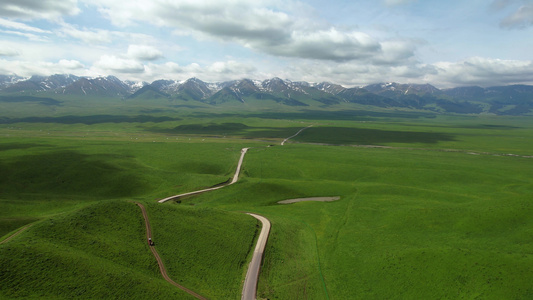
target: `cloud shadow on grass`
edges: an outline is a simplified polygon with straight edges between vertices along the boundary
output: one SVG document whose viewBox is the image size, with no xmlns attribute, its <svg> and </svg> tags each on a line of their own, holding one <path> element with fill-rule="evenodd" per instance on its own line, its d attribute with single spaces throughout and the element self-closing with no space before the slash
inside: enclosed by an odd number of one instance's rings
<svg viewBox="0 0 533 300">
<path fill-rule="evenodd" d="M 31 102 L 49 106 L 58 106 L 62 104 L 62 102 L 55 99 L 42 97 L 24 96 L 0 96 L 0 102 L 15 103 Z"/>
<path fill-rule="evenodd" d="M 106 155 L 87 155 L 72 151 L 58 151 L 46 153 L 22 156 L 0 162 L 0 193 L 6 195 L 21 194 L 68 195 L 100 199 L 134 196 L 144 192 L 148 187 L 139 176 L 124 168 L 117 166 L 123 164 L 131 159 L 123 156 L 119 158 Z M 127 164 L 135 165 L 132 160 Z M 132 166 L 131 168 L 143 172 L 137 168 Z"/>
<path fill-rule="evenodd" d="M 389 143 L 417 143 L 434 144 L 443 141 L 455 141 L 454 137 L 450 134 L 429 132 L 397 131 L 342 127 L 311 127 L 292 139 L 295 141 L 307 143 L 345 144 L 376 145 L 383 145 Z"/>
<path fill-rule="evenodd" d="M 347 144 L 381 145 L 389 143 L 420 143 L 433 144 L 442 141 L 454 141 L 454 136 L 444 133 L 382 130 L 347 127 L 326 127 L 316 126 L 305 130 L 291 140 L 306 143 L 313 143 L 336 144 L 336 145 Z M 148 129 L 146 130 L 169 134 L 175 134 L 211 136 L 220 136 L 224 135 L 234 136 L 251 139 L 256 138 L 256 139 L 267 138 L 282 139 L 293 135 L 301 129 L 300 127 L 251 127 L 241 123 L 226 123 L 216 124 L 213 123 L 209 124 L 190 124 L 182 125 L 169 129 Z"/>
<path fill-rule="evenodd" d="M 174 128 L 168 129 L 146 129 L 153 132 L 172 134 L 176 134 L 210 136 L 233 136 L 251 139 L 256 138 L 284 138 L 292 135 L 297 132 L 300 128 L 296 127 L 253 127 L 240 123 L 221 123 L 219 124 L 213 123 L 207 124 L 188 124 L 180 125 Z"/>
<path fill-rule="evenodd" d="M 38 147 L 51 147 L 51 146 L 43 144 L 22 143 L 0 143 L 0 151 L 14 150 L 18 150 L 27 149 Z"/>
<path fill-rule="evenodd" d="M 313 110 L 306 109 L 295 112 L 255 112 L 253 113 L 245 112 L 241 114 L 231 113 L 220 113 L 222 114 L 198 112 L 193 115 L 202 118 L 208 118 L 243 117 L 250 117 L 266 119 L 301 120 L 344 120 L 365 121 L 380 120 L 380 118 L 399 119 L 435 118 L 437 114 L 422 112 L 399 112 L 393 111 L 383 112 L 379 112 L 360 110 L 351 110 L 329 111 Z"/>
<path fill-rule="evenodd" d="M 181 120 L 180 118 L 166 117 L 162 116 L 158 117 L 146 115 L 129 116 L 119 115 L 93 115 L 89 116 L 73 116 L 51 117 L 38 117 L 12 118 L 0 118 L 0 124 L 27 123 L 47 123 L 70 124 L 77 124 L 77 123 L 89 125 L 104 123 L 146 123 L 150 122 L 154 123 L 158 123 L 170 121 L 176 121 Z"/>
</svg>

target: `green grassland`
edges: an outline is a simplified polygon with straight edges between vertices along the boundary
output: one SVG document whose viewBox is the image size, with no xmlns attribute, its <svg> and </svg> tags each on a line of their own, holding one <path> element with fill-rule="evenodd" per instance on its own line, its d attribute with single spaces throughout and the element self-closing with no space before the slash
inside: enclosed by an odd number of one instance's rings
<svg viewBox="0 0 533 300">
<path fill-rule="evenodd" d="M 248 176 L 241 186 L 230 187 L 215 194 L 202 195 L 190 201 L 199 205 L 219 206 L 229 209 L 241 207 L 272 217 L 272 227 L 285 233 L 274 233 L 267 251 L 260 291 L 264 297 L 285 299 L 295 291 L 310 298 L 378 298 L 469 298 L 473 297 L 527 299 L 533 291 L 528 282 L 533 275 L 532 238 L 533 223 L 530 217 L 533 212 L 530 195 L 533 191 L 530 158 L 472 155 L 464 153 L 395 149 L 378 149 L 294 145 L 271 148 L 267 151 L 251 149 L 245 167 Z M 280 205 L 276 201 L 298 197 L 341 195 L 341 201 L 324 203 L 315 202 Z M 328 290 L 321 289 L 320 273 Z M 293 253 L 310 253 L 299 257 Z"/>
<path fill-rule="evenodd" d="M 157 248 L 166 265 L 171 279 L 211 299 L 239 298 L 242 282 L 260 224 L 242 211 L 260 213 L 271 220 L 272 226 L 259 283 L 258 297 L 272 299 L 473 299 L 528 299 L 533 297 L 533 229 L 531 197 L 533 193 L 533 121 L 529 117 L 449 116 L 406 111 L 370 110 L 319 111 L 297 108 L 236 111 L 236 107 L 194 107 L 159 99 L 149 103 L 136 100 L 100 100 L 98 108 L 81 99 L 59 99 L 61 104 L 24 103 L 25 109 L 6 102 L 0 117 L 0 236 L 2 240 L 26 224 L 33 223 L 31 228 L 0 247 L 0 298 L 116 298 L 161 299 L 190 297 L 163 280 L 145 241 L 144 225 L 140 209 L 130 201 L 140 201 L 147 207 Z M 156 199 L 221 184 L 232 176 L 242 147 L 249 147 L 239 182 L 226 188 L 164 204 L 157 204 Z M 276 204 L 279 200 L 319 196 L 341 196 L 340 201 Z M 312 124 L 282 147 L 281 140 Z"/>
<path fill-rule="evenodd" d="M 158 269 L 144 240 L 143 224 L 139 208 L 130 202 L 111 202 L 95 204 L 72 213 L 48 218 L 36 224 L 22 236 L 2 246 L 0 279 L 1 285 L 0 294 L 5 298 L 47 298 L 70 299 L 78 297 L 97 298 L 143 297 L 153 294 L 171 297 L 180 294 L 168 287 L 163 280 L 157 277 Z"/>
<path fill-rule="evenodd" d="M 56 131 L 51 138 L 43 137 L 38 130 L 35 137 L 31 137 L 31 130 L 27 130 L 19 137 L 9 136 L 2 140 L 0 185 L 1 229 L 0 235 L 6 237 L 22 226 L 37 221 L 22 237 L 31 237 L 42 231 L 51 235 L 34 237 L 30 244 L 19 238 L 2 245 L 2 284 L 0 295 L 7 298 L 49 297 L 54 298 L 147 298 L 166 299 L 185 294 L 163 281 L 149 250 L 145 247 L 144 228 L 140 211 L 134 204 L 123 201 L 133 199 L 153 204 L 148 208 L 150 215 L 154 214 L 154 237 L 162 236 L 158 247 L 164 256 L 170 275 L 178 282 L 194 287 L 197 292 L 213 298 L 239 298 L 241 279 L 255 234 L 257 221 L 249 216 L 215 210 L 189 211 L 152 203 L 162 197 L 218 184 L 227 180 L 234 172 L 241 147 L 239 143 L 203 142 L 154 142 L 143 137 L 140 141 L 133 142 L 125 137 L 114 138 L 101 134 L 82 139 L 70 136 L 67 132 Z M 117 266 L 116 261 L 131 256 L 132 251 L 144 255 L 144 261 L 149 261 L 155 272 L 148 273 L 137 264 L 127 265 L 128 269 Z M 102 238 L 112 220 L 123 230 Z M 128 222 L 135 220 L 134 227 L 119 216 L 123 206 L 131 206 L 127 211 Z M 188 241 L 185 248 L 176 252 L 174 247 L 184 245 L 183 236 L 202 236 Z M 100 228 L 98 235 L 87 230 L 92 221 Z M 123 241 L 123 234 L 139 243 L 135 247 Z M 153 286 L 144 289 L 143 282 L 156 280 Z M 183 260 L 192 262 L 194 266 L 183 269 Z M 96 250 L 87 254 L 87 243 Z M 79 243 L 81 238 L 83 243 L 74 247 L 68 243 Z M 98 279 L 99 273 L 107 273 L 104 277 Z M 191 255 L 205 264 L 190 259 Z M 64 278 L 70 278 L 66 283 L 59 283 Z M 62 226 L 50 226 L 59 222 Z M 35 280 L 41 282 L 36 288 Z M 106 239 L 103 244 L 97 241 Z M 206 156 L 213 160 L 206 161 Z"/>
<path fill-rule="evenodd" d="M 168 272 L 175 281 L 210 299 L 226 299 L 239 298 L 242 287 L 241 281 L 249 259 L 254 248 L 254 237 L 259 234 L 260 226 L 256 220 L 250 216 L 237 212 L 226 212 L 210 208 L 202 208 L 198 209 L 190 206 L 164 205 L 153 203 L 148 208 L 149 214 L 158 251 L 164 261 Z"/>
<path fill-rule="evenodd" d="M 144 222 L 139 208 L 130 201 L 107 201 L 96 203 L 72 213 L 49 218 L 34 225 L 24 236 L 1 247 L 0 296 L 4 298 L 57 298 L 61 299 L 84 298 L 156 299 L 181 298 L 191 297 L 165 282 L 160 275 L 158 267 L 145 241 Z M 246 259 L 253 240 L 256 222 L 252 218 L 211 209 L 196 211 L 177 209 L 172 207 L 152 204 L 150 214 L 154 221 L 154 238 L 165 260 L 169 272 L 178 282 L 195 288 L 197 292 L 213 298 L 236 298 L 239 293 L 242 264 Z M 179 237 L 190 236 L 200 232 L 202 239 L 184 239 Z M 185 219 L 176 226 L 175 218 Z M 201 283 L 194 283 L 201 278 L 205 281 Z M 233 253 L 229 259 L 227 253 Z"/>
</svg>

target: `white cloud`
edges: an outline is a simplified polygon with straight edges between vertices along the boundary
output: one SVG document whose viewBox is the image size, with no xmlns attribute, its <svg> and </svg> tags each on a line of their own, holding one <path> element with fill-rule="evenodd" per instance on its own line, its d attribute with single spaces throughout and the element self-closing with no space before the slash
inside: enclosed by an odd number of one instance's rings
<svg viewBox="0 0 533 300">
<path fill-rule="evenodd" d="M 429 83 L 441 88 L 476 85 L 483 86 L 493 86 L 513 84 L 533 84 L 533 61 L 506 60 L 475 57 L 457 62 L 440 62 L 433 64 L 416 63 L 401 65 L 381 65 L 361 64 L 350 62 L 333 63 L 321 61 L 296 63 L 284 70 L 278 75 L 293 80 L 301 80 L 313 82 L 319 82 L 324 81 L 333 82 L 347 86 L 363 86 L 369 84 L 381 82 L 422 83 Z"/>
<path fill-rule="evenodd" d="M 0 16 L 12 18 L 27 19 L 43 19 L 56 20 L 62 16 L 67 15 L 74 15 L 80 12 L 80 11 L 77 5 L 77 0 L 2 0 L 2 5 L 0 5 Z"/>
<path fill-rule="evenodd" d="M 110 53 L 111 49 L 103 47 L 87 47 L 86 43 L 83 45 L 69 41 L 59 41 L 55 43 L 49 42 L 44 43 L 40 41 L 36 41 L 26 40 L 22 41 L 18 40 L 9 40 L 0 41 L 0 48 L 8 48 L 16 50 L 20 54 L 17 59 L 28 61 L 40 62 L 44 61 L 53 62 L 63 59 L 72 60 L 77 60 L 82 62 L 86 65 L 90 64 L 94 61 L 96 61 L 103 55 Z"/>
<path fill-rule="evenodd" d="M 84 42 L 92 45 L 97 44 L 106 44 L 112 42 L 112 32 L 105 30 L 90 30 L 85 28 L 81 30 L 70 24 L 63 23 L 61 28 L 59 32 L 61 36 L 62 35 L 69 36 L 83 41 Z"/>
<path fill-rule="evenodd" d="M 416 46 L 419 42 L 411 40 L 403 39 L 398 39 L 392 40 L 385 41 L 381 43 L 381 51 L 374 56 L 372 63 L 378 65 L 408 65 L 413 63 Z"/>
<path fill-rule="evenodd" d="M 19 56 L 20 54 L 20 52 L 16 49 L 12 48 L 12 47 L 0 44 L 0 57 L 12 57 Z"/>
<path fill-rule="evenodd" d="M 85 67 L 82 63 L 76 60 L 67 60 L 63 59 L 58 62 L 59 67 L 63 68 L 67 70 L 77 70 L 84 69 Z"/>
<path fill-rule="evenodd" d="M 7 28 L 24 31 L 38 33 L 46 33 L 48 34 L 52 32 L 44 30 L 43 30 L 39 28 L 30 26 L 23 23 L 8 20 L 1 18 L 0 19 L 0 26 Z"/>
<path fill-rule="evenodd" d="M 500 22 L 500 27 L 507 29 L 520 29 L 528 27 L 533 25 L 533 0 L 494 0 L 490 5 L 491 10 L 496 13 L 501 12 L 506 15 Z"/>
<path fill-rule="evenodd" d="M 449 86 L 479 85 L 483 86 L 496 85 L 517 84 L 515 83 L 533 84 L 533 61 L 504 60 L 498 59 L 493 59 L 477 57 L 473 57 L 463 61 L 453 63 L 449 62 L 445 62 L 435 63 L 437 74 L 430 76 L 429 80 L 437 84 Z"/>
<path fill-rule="evenodd" d="M 293 80 L 320 81 L 331 81 L 350 86 L 386 81 L 411 82 L 427 82 L 440 86 L 469 85 L 497 85 L 511 83 L 533 83 L 532 63 L 527 56 L 530 42 L 524 36 L 521 41 L 513 39 L 522 32 L 505 32 L 515 48 L 523 60 L 501 60 L 485 58 L 472 58 L 457 62 L 457 57 L 476 56 L 485 40 L 502 40 L 501 30 L 492 32 L 494 36 L 475 33 L 469 23 L 458 23 L 446 28 L 446 34 L 429 36 L 435 29 L 432 12 L 424 6 L 416 7 L 416 11 L 409 10 L 417 0 L 379 0 L 371 7 L 365 3 L 360 5 L 342 5 L 347 11 L 336 19 L 324 19 L 341 5 L 333 3 L 330 11 L 309 10 L 305 3 L 298 0 L 103 0 L 4 0 L 0 8 L 0 34 L 5 38 L 0 43 L 0 71 L 28 75 L 39 74 L 72 73 L 78 75 L 112 74 L 124 78 L 150 81 L 158 78 L 181 79 L 197 77 L 207 81 L 221 81 L 244 78 L 263 79 L 276 76 Z M 477 24 L 488 23 L 493 27 L 494 18 L 501 18 L 501 27 L 509 29 L 529 27 L 533 24 L 533 0 L 496 0 L 481 4 L 468 4 L 469 8 L 478 8 L 479 15 L 488 13 L 486 9 L 492 3 L 492 17 L 479 19 Z M 434 50 L 443 45 L 453 45 L 453 51 L 444 46 L 435 52 L 443 62 L 428 64 L 421 62 L 425 49 L 420 49 L 424 38 L 432 42 Z M 83 21 L 65 17 L 69 24 L 61 17 L 78 13 L 78 2 L 82 3 L 81 7 L 90 7 L 90 11 L 81 15 Z M 458 34 L 452 31 L 464 25 L 467 41 L 452 38 Z M 95 8 L 114 25 L 124 26 L 118 31 L 93 13 Z M 397 6 L 408 14 L 395 19 L 396 9 L 384 9 L 383 5 Z M 497 47 L 485 47 L 483 56 L 498 57 Z M 368 12 L 373 17 L 378 10 L 380 15 L 370 21 L 353 10 L 358 9 L 366 12 L 370 8 Z M 158 32 L 153 36 L 132 32 L 142 27 L 142 32 Z M 400 18 L 411 18 L 413 22 L 406 26 Z M 389 26 L 390 30 L 376 30 L 380 25 Z M 88 17 L 96 17 L 90 25 L 85 25 Z M 415 20 L 423 13 L 426 23 Z M 505 51 L 505 56 L 510 57 L 515 54 Z M 435 20 L 435 24 L 442 25 L 442 20 Z M 401 36 L 407 31 L 412 37 Z M 38 22 L 23 21 L 45 19 Z"/>
<path fill-rule="evenodd" d="M 524 28 L 533 25 L 533 4 L 531 4 L 522 6 L 516 11 L 512 14 L 508 16 L 500 22 L 500 26 L 504 28 Z"/>
<path fill-rule="evenodd" d="M 490 6 L 491 9 L 494 10 L 501 10 L 508 6 L 509 5 L 513 2 L 517 1 L 515 0 L 493 0 L 493 1 Z"/>
<path fill-rule="evenodd" d="M 93 2 L 108 19 L 117 25 L 130 25 L 134 22 L 144 22 L 170 28 L 181 35 L 191 35 L 197 39 L 208 39 L 226 42 L 233 42 L 254 50 L 276 56 L 335 61 L 362 60 L 371 61 L 374 55 L 376 61 L 387 59 L 390 64 L 395 57 L 413 56 L 412 52 L 400 56 L 382 52 L 382 46 L 380 41 L 363 32 L 327 26 L 306 15 L 290 10 L 303 6 L 298 1 L 291 2 L 260 0 L 256 1 L 236 0 L 227 1 L 209 0 L 155 0 L 151 1 L 131 0 L 94 0 Z"/>
<path fill-rule="evenodd" d="M 135 79 L 140 80 L 151 81 L 162 78 L 167 79 L 182 80 L 194 77 L 196 77 L 208 82 L 218 82 L 246 78 L 257 78 L 256 68 L 255 65 L 229 60 L 227 61 L 221 61 L 206 65 L 201 65 L 197 63 L 193 63 L 182 66 L 174 62 L 168 62 L 160 64 L 156 64 L 150 63 L 146 65 L 146 72 L 138 75 Z"/>
<path fill-rule="evenodd" d="M 17 60 L 6 60 L 0 59 L 0 74 L 15 74 L 22 76 L 27 76 L 38 75 L 47 76 L 55 74 L 66 74 L 75 73 L 82 76 L 85 71 L 82 64 L 80 62 L 72 60 L 61 60 L 58 62 L 40 62 Z"/>
<path fill-rule="evenodd" d="M 114 73 L 116 72 L 121 73 L 143 73 L 145 70 L 145 66 L 141 63 L 135 60 L 122 58 L 110 55 L 104 55 L 93 65 L 98 69 L 103 70 L 101 71 Z"/>
<path fill-rule="evenodd" d="M 345 62 L 335 63 L 319 61 L 313 62 L 305 62 L 293 65 L 283 74 L 284 78 L 289 78 L 296 81 L 300 80 L 312 82 L 332 82 L 350 87 L 355 86 L 362 86 L 374 83 L 383 82 L 425 82 L 425 78 L 428 74 L 435 73 L 434 67 L 430 65 L 419 64 L 403 65 L 398 66 L 390 65 L 383 65 L 361 64 L 350 62 Z"/>
<path fill-rule="evenodd" d="M 127 32 L 106 30 L 107 29 L 80 28 L 74 25 L 61 21 L 59 23 L 61 27 L 58 31 L 58 36 L 69 37 L 80 40 L 85 43 L 91 45 L 96 45 L 111 44 L 116 42 L 120 42 L 132 40 L 141 40 L 148 43 L 153 42 L 154 38 L 145 34 Z"/>
<path fill-rule="evenodd" d="M 418 0 L 384 0 L 385 4 L 389 6 L 403 5 L 406 4 L 413 2 L 415 2 Z"/>
<path fill-rule="evenodd" d="M 41 35 L 38 35 L 31 33 L 17 31 L 7 30 L 0 30 L 0 32 L 5 34 L 12 35 L 21 36 L 26 38 L 32 41 L 35 41 L 44 42 L 48 40 L 47 38 Z"/>
<path fill-rule="evenodd" d="M 290 39 L 283 45 L 274 45 L 262 48 L 268 53 L 281 56 L 306 58 L 339 61 L 365 59 L 373 56 L 381 51 L 381 45 L 367 34 L 359 32 L 343 32 L 339 31 L 334 28 L 328 30 L 324 30 L 311 32 L 293 32 Z"/>
<path fill-rule="evenodd" d="M 128 57 L 139 60 L 150 61 L 156 60 L 163 57 L 163 53 L 154 47 L 150 46 L 142 45 L 130 45 L 128 48 L 127 55 Z"/>
<path fill-rule="evenodd" d="M 430 83 L 441 88 L 472 85 L 491 86 L 513 84 L 533 84 L 533 61 L 503 60 L 475 57 L 459 62 L 441 62 L 433 64 L 379 65 L 361 64 L 350 62 L 298 61 L 288 67 L 276 69 L 269 73 L 260 73 L 254 64 L 228 60 L 205 65 L 194 63 L 182 66 L 174 62 L 167 62 L 159 64 L 151 63 L 144 65 L 135 60 L 113 56 L 104 55 L 94 65 L 88 67 L 76 60 L 61 60 L 57 62 L 40 62 L 0 59 L 0 74 L 9 74 L 16 73 L 21 76 L 63 74 L 87 75 L 91 76 L 112 74 L 127 79 L 150 81 L 163 78 L 181 80 L 196 77 L 209 82 L 216 82 L 246 78 L 259 79 L 264 79 L 276 76 L 296 81 L 301 80 L 312 82 L 328 81 L 348 86 L 362 86 L 374 83 L 392 81 L 406 83 Z"/>
<path fill-rule="evenodd" d="M 224 62 L 216 62 L 207 67 L 205 71 L 206 73 L 210 73 L 219 74 L 223 76 L 241 76 L 244 74 L 251 74 L 257 70 L 254 66 L 235 61 L 231 60 Z"/>
</svg>

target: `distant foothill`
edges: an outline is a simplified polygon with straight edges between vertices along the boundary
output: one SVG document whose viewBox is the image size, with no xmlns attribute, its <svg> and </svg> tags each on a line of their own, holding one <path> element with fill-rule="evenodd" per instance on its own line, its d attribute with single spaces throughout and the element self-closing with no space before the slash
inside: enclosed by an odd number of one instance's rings
<svg viewBox="0 0 533 300">
<path fill-rule="evenodd" d="M 318 83 L 285 80 L 274 78 L 261 81 L 246 79 L 212 83 L 208 83 L 196 78 L 191 78 L 184 81 L 163 79 L 152 82 L 123 81 L 113 76 L 90 78 L 71 75 L 56 74 L 51 76 L 34 76 L 27 78 L 14 75 L 0 75 L 0 94 L 4 95 L 0 101 L 9 101 L 6 95 L 28 95 L 54 98 L 52 95 L 120 98 L 126 100 L 135 99 L 139 100 L 166 99 L 173 101 L 196 101 L 211 105 L 223 105 L 227 103 L 250 103 L 261 101 L 296 107 L 333 107 L 343 104 L 363 105 L 384 108 L 424 110 L 439 113 L 471 114 L 520 115 L 530 114 L 533 110 L 533 86 L 525 85 L 516 85 L 489 87 L 472 86 L 441 89 L 429 84 L 416 84 L 382 83 L 368 85 L 364 87 L 344 87 L 338 84 L 324 82 Z"/>
</svg>

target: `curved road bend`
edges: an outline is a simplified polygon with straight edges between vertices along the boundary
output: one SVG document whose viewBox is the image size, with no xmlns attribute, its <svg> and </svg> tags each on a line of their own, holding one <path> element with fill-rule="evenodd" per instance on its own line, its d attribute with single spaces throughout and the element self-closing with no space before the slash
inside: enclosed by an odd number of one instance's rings
<svg viewBox="0 0 533 300">
<path fill-rule="evenodd" d="M 295 134 L 285 139 L 281 142 L 281 145 L 282 147 L 285 143 L 286 142 L 290 139 L 298 135 L 303 131 L 306 129 L 307 129 L 313 126 L 314 125 L 310 125 L 306 127 L 301 129 Z"/>
<path fill-rule="evenodd" d="M 245 148 L 241 149 L 241 154 L 240 158 L 238 162 L 237 168 L 231 182 L 227 184 L 220 186 L 205 189 L 191 192 L 177 195 L 175 195 L 162 199 L 157 202 L 162 203 L 163 203 L 177 198 L 199 194 L 206 192 L 215 190 L 228 186 L 237 182 L 238 180 L 241 169 L 245 154 L 246 154 L 249 148 Z"/>
<path fill-rule="evenodd" d="M 179 284 L 173 281 L 168 275 L 164 265 L 157 251 L 154 246 L 149 246 L 149 247 L 157 261 L 159 266 L 160 271 L 164 279 L 168 282 L 184 291 L 193 296 L 197 298 L 206 300 L 206 298 Z M 146 233 L 147 243 L 152 237 L 151 227 L 148 218 L 145 208 L 141 203 L 135 202 L 141 209 L 145 221 L 146 229 Z"/>
<path fill-rule="evenodd" d="M 26 230 L 31 227 L 35 223 L 30 223 L 21 228 L 11 235 L 2 241 L 0 243 L 1 244 L 7 243 L 8 242 Z"/>
<path fill-rule="evenodd" d="M 250 213 L 247 213 L 262 222 L 262 229 L 257 242 L 253 255 L 252 259 L 248 267 L 247 273 L 245 278 L 241 300 L 256 300 L 257 285 L 261 263 L 263 256 L 264 251 L 269 234 L 271 225 L 268 219 L 262 216 Z"/>
</svg>

